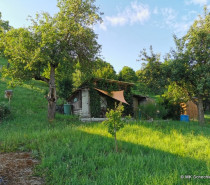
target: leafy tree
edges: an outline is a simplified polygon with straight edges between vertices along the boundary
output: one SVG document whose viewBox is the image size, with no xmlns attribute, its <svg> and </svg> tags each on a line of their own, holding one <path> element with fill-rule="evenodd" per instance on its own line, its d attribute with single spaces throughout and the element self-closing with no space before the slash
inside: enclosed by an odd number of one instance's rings
<svg viewBox="0 0 210 185">
<path fill-rule="evenodd" d="M 86 66 L 94 60 L 96 55 L 99 51 L 100 47 L 97 42 L 97 36 L 92 29 L 92 25 L 101 20 L 100 15 L 98 12 L 98 8 L 94 5 L 94 0 L 58 0 L 58 4 L 59 12 L 52 17 L 47 13 L 38 14 L 35 20 L 32 19 L 33 25 L 27 29 L 19 28 L 21 29 L 14 29 L 8 32 L 5 37 L 6 56 L 10 59 L 12 66 L 7 73 L 11 75 L 16 80 L 30 79 L 32 77 L 31 72 L 35 73 L 38 71 L 41 75 L 45 68 L 50 68 L 49 91 L 48 98 L 48 118 L 50 121 L 54 119 L 55 115 L 56 99 L 57 99 L 56 94 L 55 79 L 56 69 L 59 65 L 65 65 L 66 60 L 72 64 L 76 58 L 82 65 Z M 15 48 L 16 52 L 13 52 Z"/>
<path fill-rule="evenodd" d="M 69 78 L 62 78 L 62 79 L 58 81 L 58 90 L 59 88 L 58 94 L 60 97 L 67 101 L 71 94 L 73 89 L 73 84 L 71 79 Z"/>
<path fill-rule="evenodd" d="M 0 11 L 0 25 L 1 31 L 7 31 L 12 28 L 10 27 L 12 26 L 10 26 L 8 21 L 6 21 L 2 20 L 2 15 Z"/>
<path fill-rule="evenodd" d="M 106 124 L 108 127 L 108 131 L 115 139 L 115 148 L 116 152 L 118 152 L 117 137 L 117 131 L 118 131 L 122 128 L 124 127 L 124 123 L 121 118 L 122 118 L 122 113 L 124 109 L 124 108 L 120 103 L 117 107 L 115 103 L 115 109 L 113 109 L 109 110 L 106 114 L 106 117 L 109 118 L 102 123 Z"/>
<path fill-rule="evenodd" d="M 117 79 L 117 76 L 115 71 L 113 67 L 110 63 L 106 62 L 99 58 L 97 58 L 93 64 L 93 71 L 92 69 L 93 74 L 92 74 L 94 77 L 106 79 Z"/>
<path fill-rule="evenodd" d="M 167 67 L 167 63 L 162 63 L 160 60 L 160 54 L 155 54 L 153 51 L 152 46 L 150 46 L 150 55 L 148 54 L 147 53 L 146 49 L 143 49 L 140 53 L 138 61 L 143 61 L 147 62 L 142 64 L 142 69 L 136 72 L 138 77 L 139 82 L 142 83 L 146 84 L 147 87 L 155 94 L 160 94 L 164 92 L 165 88 L 165 87 L 168 83 L 167 72 L 168 74 Z"/>
<path fill-rule="evenodd" d="M 73 79 L 74 88 L 76 88 L 80 86 L 85 80 L 88 80 L 92 78 L 96 78 L 111 79 L 117 79 L 117 76 L 115 71 L 112 65 L 106 62 L 99 58 L 95 58 L 97 59 L 91 63 L 92 64 L 87 67 L 89 67 L 88 69 L 83 66 L 78 62 L 75 66 L 74 68 Z M 90 69 L 91 67 L 91 71 Z"/>
<path fill-rule="evenodd" d="M 171 82 L 169 86 L 168 87 L 167 91 L 164 92 L 159 99 L 159 103 L 165 107 L 168 111 L 164 118 L 171 119 L 171 118 L 177 120 L 180 118 L 180 115 L 182 111 L 180 104 L 185 102 L 185 103 L 190 99 L 188 95 L 188 93 L 186 89 L 182 87 L 177 85 L 176 82 Z"/>
<path fill-rule="evenodd" d="M 5 33 L 11 29 L 11 26 L 10 26 L 8 21 L 6 21 L 2 20 L 2 15 L 0 11 L 0 56 L 4 56 L 4 52 L 3 54 L 4 48 L 2 43 L 1 45 L 2 38 L 3 38 Z"/>
<path fill-rule="evenodd" d="M 138 78 L 137 77 L 135 71 L 131 68 L 127 66 L 122 67 L 124 68 L 119 72 L 119 80 L 123 81 L 132 82 L 136 82 Z"/>
<path fill-rule="evenodd" d="M 147 96 L 154 94 L 152 91 L 145 83 L 138 81 L 138 82 L 134 84 L 136 85 L 132 88 L 132 92 L 135 94 L 139 94 Z"/>
<path fill-rule="evenodd" d="M 73 75 L 72 76 L 73 82 L 73 86 L 75 89 L 79 87 L 85 79 L 85 74 L 83 73 L 82 72 L 80 63 L 78 62 L 75 66 Z"/>
<path fill-rule="evenodd" d="M 187 91 L 190 98 L 197 104 L 198 108 L 198 118 L 201 125 L 205 124 L 204 123 L 204 116 L 203 101 L 209 97 L 210 83 L 210 58 L 209 60 L 210 52 L 210 34 L 209 30 L 210 26 L 210 15 L 205 6 L 204 11 L 204 16 L 199 16 L 199 19 L 195 21 L 185 36 L 179 39 L 175 36 L 174 37 L 177 49 L 176 51 L 173 51 L 173 60 L 170 65 L 171 73 L 171 80 L 176 82 L 179 86 L 184 87 Z M 193 98 L 193 97 L 197 97 L 197 101 Z"/>
<path fill-rule="evenodd" d="M 32 78 L 39 79 L 40 75 L 43 71 L 44 67 L 48 67 L 46 62 L 45 64 L 42 59 L 39 55 L 38 49 L 37 38 L 35 34 L 31 33 L 28 29 L 24 28 L 21 28 L 17 29 L 12 29 L 5 34 L 2 40 L 3 40 L 4 53 L 7 58 L 8 58 L 8 62 L 10 63 L 10 68 L 6 69 L 3 70 L 3 76 L 8 76 L 11 78 L 10 85 L 12 85 L 15 83 L 19 83 L 23 81 L 28 80 Z"/>
</svg>

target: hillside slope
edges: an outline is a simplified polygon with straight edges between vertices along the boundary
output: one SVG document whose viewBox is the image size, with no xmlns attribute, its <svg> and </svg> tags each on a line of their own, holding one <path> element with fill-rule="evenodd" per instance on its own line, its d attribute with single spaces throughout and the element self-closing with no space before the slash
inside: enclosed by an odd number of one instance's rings
<svg viewBox="0 0 210 185">
<path fill-rule="evenodd" d="M 0 125 L 0 153 L 19 151 L 28 151 L 32 152 L 33 156 L 41 161 L 34 173 L 45 178 L 47 184 L 129 184 L 133 185 L 138 184 L 206 184 L 208 179 L 193 178 L 187 179 L 181 178 L 181 175 L 196 175 L 205 176 L 210 174 L 210 129 L 208 124 L 204 129 L 200 127 L 197 122 L 184 123 L 176 122 L 131 122 L 122 129 L 117 136 L 119 145 L 119 153 L 114 153 L 114 139 L 108 134 L 107 129 L 102 123 L 82 123 L 74 119 L 74 117 L 57 114 L 54 122 L 50 124 L 47 120 L 47 102 L 45 98 L 45 93 L 48 88 L 45 83 L 33 81 L 29 83 L 13 89 L 14 95 L 11 101 L 11 117 L 4 121 Z M 8 100 L 4 98 L 4 90 L 8 88 L 6 84 L 6 80 L 0 79 L 0 102 L 8 103 Z"/>
</svg>

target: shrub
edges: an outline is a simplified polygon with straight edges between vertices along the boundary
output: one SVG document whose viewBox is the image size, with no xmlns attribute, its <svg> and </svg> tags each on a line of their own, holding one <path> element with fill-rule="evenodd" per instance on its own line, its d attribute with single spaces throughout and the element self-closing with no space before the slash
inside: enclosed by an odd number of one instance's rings
<svg viewBox="0 0 210 185">
<path fill-rule="evenodd" d="M 73 84 L 72 80 L 68 78 L 65 78 L 58 81 L 58 93 L 59 97 L 60 97 L 65 100 L 67 101 L 67 100 L 71 94 L 72 92 L 73 87 L 72 83 Z"/>
<path fill-rule="evenodd" d="M 176 102 L 169 99 L 165 97 L 162 97 L 161 104 L 162 106 L 166 107 L 167 111 L 168 110 L 167 114 L 162 118 L 167 119 L 179 120 L 181 113 L 182 110 L 179 102 Z"/>
<path fill-rule="evenodd" d="M 4 119 L 11 113 L 9 107 L 8 106 L 4 104 L 0 104 L 0 122 Z"/>
<path fill-rule="evenodd" d="M 121 118 L 122 118 L 122 113 L 124 109 L 125 108 L 121 105 L 116 106 L 115 104 L 115 109 L 111 109 L 107 112 L 106 113 L 106 117 L 109 118 L 102 123 L 106 124 L 108 127 L 108 131 L 115 139 L 115 148 L 116 152 L 118 152 L 117 137 L 117 131 L 118 131 L 122 128 L 124 127 L 124 123 Z"/>
<path fill-rule="evenodd" d="M 160 104 L 155 104 L 157 103 L 149 102 L 151 103 L 146 103 L 139 106 L 139 109 L 141 113 L 141 117 L 144 119 L 152 119 L 150 118 L 156 119 L 160 119 L 164 118 L 165 115 L 166 117 L 167 112 L 168 112 L 166 108 Z"/>
<path fill-rule="evenodd" d="M 181 112 L 182 112 L 182 107 L 181 109 L 180 103 L 184 103 L 191 99 L 190 98 L 186 89 L 177 85 L 177 84 L 173 82 L 168 86 L 168 90 L 164 92 L 159 99 L 160 104 L 168 109 L 168 111 L 167 116 L 166 114 L 164 118 L 167 119 L 179 120 Z"/>
</svg>

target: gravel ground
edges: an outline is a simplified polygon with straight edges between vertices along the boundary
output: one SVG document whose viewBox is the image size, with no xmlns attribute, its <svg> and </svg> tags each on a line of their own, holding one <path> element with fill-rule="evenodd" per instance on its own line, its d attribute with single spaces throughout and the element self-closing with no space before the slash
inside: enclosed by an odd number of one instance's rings
<svg viewBox="0 0 210 185">
<path fill-rule="evenodd" d="M 0 185 L 43 185 L 44 183 L 43 179 L 42 178 L 33 176 L 33 167 L 39 163 L 39 161 L 32 158 L 30 153 L 23 152 L 25 153 L 6 153 L 0 154 Z"/>
</svg>

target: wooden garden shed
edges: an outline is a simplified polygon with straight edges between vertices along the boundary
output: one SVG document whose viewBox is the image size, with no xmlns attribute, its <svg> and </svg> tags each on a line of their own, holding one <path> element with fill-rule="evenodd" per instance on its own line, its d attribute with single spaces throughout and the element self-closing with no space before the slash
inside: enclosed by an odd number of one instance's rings
<svg viewBox="0 0 210 185">
<path fill-rule="evenodd" d="M 108 108 L 113 108 L 114 104 L 119 104 L 120 102 L 124 105 L 125 109 L 125 115 L 131 114 L 129 115 L 134 115 L 134 113 L 137 109 L 140 102 L 145 101 L 147 98 L 143 96 L 137 95 L 132 94 L 131 89 L 134 85 L 133 83 L 126 82 L 114 80 L 108 80 L 98 78 L 94 78 L 89 81 L 84 82 L 79 88 L 72 93 L 67 102 L 72 105 L 72 114 L 78 115 L 82 118 L 89 118 L 93 117 L 104 118 L 106 112 Z"/>
<path fill-rule="evenodd" d="M 192 101 L 187 101 L 189 102 L 183 103 L 180 104 L 182 108 L 183 111 L 182 112 L 183 115 L 189 115 L 189 119 L 192 120 L 197 120 L 198 118 L 198 109 L 196 104 Z"/>
</svg>

